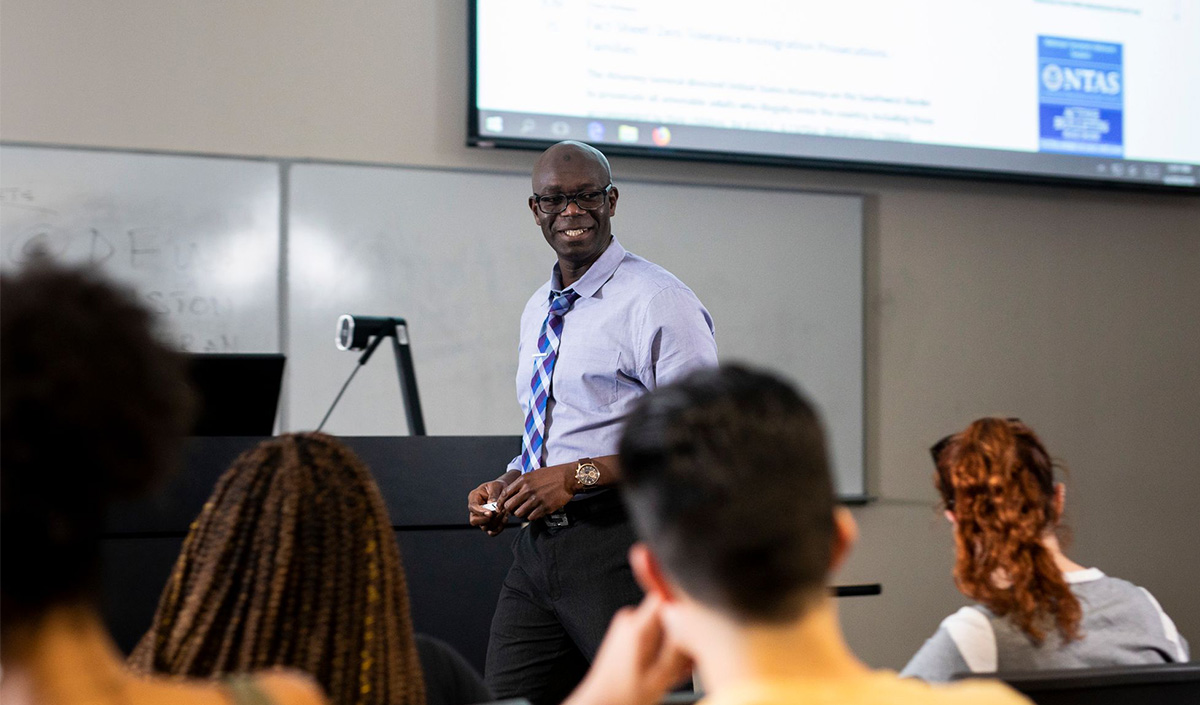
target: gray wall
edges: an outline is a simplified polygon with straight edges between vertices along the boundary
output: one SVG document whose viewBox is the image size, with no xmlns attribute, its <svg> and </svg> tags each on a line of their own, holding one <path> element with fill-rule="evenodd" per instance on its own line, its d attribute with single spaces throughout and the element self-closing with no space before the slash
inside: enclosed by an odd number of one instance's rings
<svg viewBox="0 0 1200 705">
<path fill-rule="evenodd" d="M 869 483 L 882 500 L 856 511 L 863 532 L 860 546 L 838 579 L 882 581 L 884 596 L 843 601 L 842 608 L 851 645 L 872 665 L 898 668 L 944 615 L 963 603 L 950 582 L 951 545 L 947 526 L 934 512 L 925 447 L 983 413 L 1019 415 L 1043 433 L 1047 445 L 1072 468 L 1067 512 L 1076 537 L 1072 557 L 1151 588 L 1192 642 L 1200 641 L 1200 608 L 1193 596 L 1200 577 L 1195 541 L 1200 535 L 1200 463 L 1193 448 L 1200 433 L 1200 199 L 768 168 L 614 159 L 618 177 L 859 192 L 867 196 L 867 443 Z M 437 0 L 333 3 L 289 1 L 182 3 L 124 0 L 100 3 L 41 0 L 5 0 L 0 28 L 0 140 L 510 170 L 529 168 L 532 153 L 471 151 L 463 146 L 466 97 L 466 3 Z"/>
</svg>

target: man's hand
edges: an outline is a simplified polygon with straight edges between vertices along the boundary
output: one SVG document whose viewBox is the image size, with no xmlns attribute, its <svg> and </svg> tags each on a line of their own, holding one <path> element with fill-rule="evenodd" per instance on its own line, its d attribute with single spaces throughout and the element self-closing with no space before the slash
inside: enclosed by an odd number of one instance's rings
<svg viewBox="0 0 1200 705">
<path fill-rule="evenodd" d="M 651 705 L 660 701 L 668 690 L 683 680 L 691 672 L 691 660 L 670 639 L 663 627 L 660 615 L 662 599 L 651 593 L 636 609 L 628 607 L 616 612 L 594 661 L 584 680 L 563 705 Z"/>
<path fill-rule="evenodd" d="M 574 468 L 570 464 L 544 467 L 524 474 L 512 481 L 503 492 L 498 507 L 504 512 L 531 521 L 544 517 L 563 507 L 574 496 L 575 482 Z"/>
<path fill-rule="evenodd" d="M 468 494 L 469 523 L 473 526 L 478 526 L 490 536 L 495 536 L 503 530 L 508 518 L 508 513 L 503 510 L 500 499 L 511 477 L 516 477 L 515 470 L 497 479 L 489 482 L 485 482 Z M 485 509 L 483 505 L 492 502 L 496 503 L 497 510 Z"/>
</svg>

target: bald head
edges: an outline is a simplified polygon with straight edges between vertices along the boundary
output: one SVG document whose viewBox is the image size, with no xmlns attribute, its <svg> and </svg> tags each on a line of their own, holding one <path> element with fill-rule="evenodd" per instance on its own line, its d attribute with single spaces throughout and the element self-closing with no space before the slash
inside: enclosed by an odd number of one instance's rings
<svg viewBox="0 0 1200 705">
<path fill-rule="evenodd" d="M 538 181 L 538 176 L 547 172 L 554 172 L 566 167 L 578 167 L 580 161 L 602 171 L 605 182 L 611 182 L 611 168 L 607 159 L 604 154 L 594 147 L 578 141 L 569 140 L 555 144 L 542 153 L 535 164 L 533 171 L 533 179 L 536 192 Z"/>
<path fill-rule="evenodd" d="M 563 141 L 549 148 L 538 159 L 532 173 L 533 196 L 529 198 L 528 205 L 546 240 L 557 253 L 562 286 L 568 286 L 579 278 L 605 250 L 612 239 L 610 219 L 615 213 L 619 190 L 612 184 L 610 166 L 605 156 L 595 148 L 577 141 Z M 558 197 L 557 206 L 567 205 L 560 210 L 543 211 L 538 199 Z"/>
</svg>

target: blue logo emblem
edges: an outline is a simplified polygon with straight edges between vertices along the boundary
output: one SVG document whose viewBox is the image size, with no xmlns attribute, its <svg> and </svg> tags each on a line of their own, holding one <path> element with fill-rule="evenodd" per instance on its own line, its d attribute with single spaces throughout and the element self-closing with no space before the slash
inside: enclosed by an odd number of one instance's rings
<svg viewBox="0 0 1200 705">
<path fill-rule="evenodd" d="M 1123 50 L 1120 44 L 1047 36 L 1039 36 L 1038 41 L 1038 71 L 1040 151 L 1097 156 L 1123 157 Z"/>
</svg>

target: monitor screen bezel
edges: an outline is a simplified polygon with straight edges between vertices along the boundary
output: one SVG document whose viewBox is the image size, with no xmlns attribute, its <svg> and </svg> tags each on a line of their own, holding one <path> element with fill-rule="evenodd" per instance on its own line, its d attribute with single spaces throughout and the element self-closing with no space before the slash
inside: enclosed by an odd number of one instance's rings
<svg viewBox="0 0 1200 705">
<path fill-rule="evenodd" d="M 1195 185 L 1171 185 L 1155 181 L 1139 181 L 987 168 L 983 167 L 965 168 L 907 162 L 903 163 L 842 158 L 828 158 L 740 152 L 666 148 L 605 142 L 597 145 L 606 155 L 754 166 L 773 166 L 812 170 L 924 177 L 946 179 L 1029 184 L 1077 188 L 1177 194 L 1200 196 L 1200 181 Z M 481 112 L 477 102 L 478 90 L 478 0 L 468 0 L 468 19 L 467 28 L 468 54 L 467 77 L 468 81 L 466 145 L 473 148 L 534 150 L 541 151 L 556 143 L 555 139 L 535 138 L 517 138 L 485 134 L 480 130 Z M 984 150 L 980 148 L 948 147 L 966 153 L 993 151 L 1017 155 L 1036 154 L 1003 150 Z M 921 145 L 933 148 L 941 145 Z"/>
</svg>

